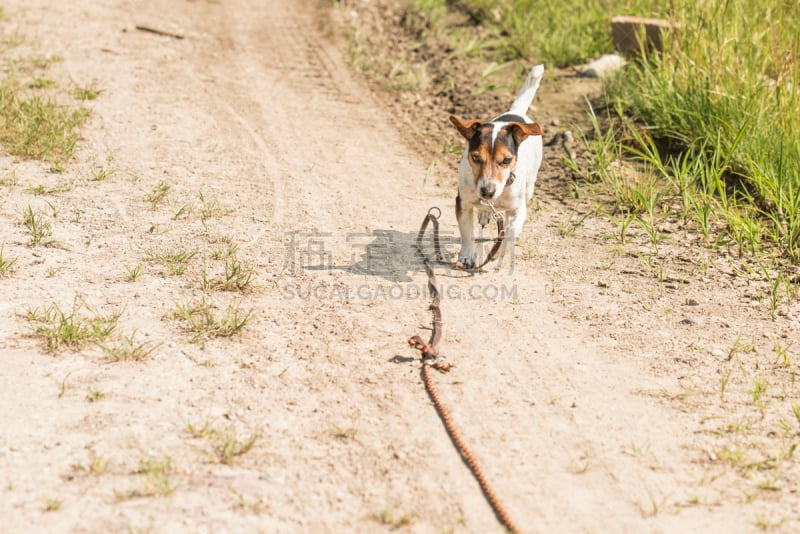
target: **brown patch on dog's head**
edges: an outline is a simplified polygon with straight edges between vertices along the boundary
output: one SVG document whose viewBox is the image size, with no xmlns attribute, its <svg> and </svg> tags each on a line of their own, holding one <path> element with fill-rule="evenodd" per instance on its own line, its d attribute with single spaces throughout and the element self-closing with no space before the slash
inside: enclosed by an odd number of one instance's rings
<svg viewBox="0 0 800 534">
<path fill-rule="evenodd" d="M 529 123 L 509 122 L 506 126 L 514 138 L 517 144 L 521 143 L 529 136 L 543 136 L 543 128 L 537 123 Z"/>
<path fill-rule="evenodd" d="M 451 123 L 452 123 L 465 139 L 470 140 L 474 135 L 477 130 L 481 125 L 481 121 L 475 120 L 463 121 L 456 117 L 451 115 L 450 118 Z"/>
<path fill-rule="evenodd" d="M 477 180 L 483 173 L 483 167 L 486 163 L 491 161 L 492 131 L 493 127 L 491 123 L 483 124 L 477 120 L 463 121 L 454 116 L 450 116 L 450 120 L 455 127 L 468 142 L 468 160 L 475 176 Z"/>
</svg>

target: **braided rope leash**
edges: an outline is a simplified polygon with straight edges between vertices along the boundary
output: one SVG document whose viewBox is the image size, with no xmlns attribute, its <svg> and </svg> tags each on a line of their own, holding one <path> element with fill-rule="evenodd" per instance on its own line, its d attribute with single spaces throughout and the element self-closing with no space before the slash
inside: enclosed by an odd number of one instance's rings
<svg viewBox="0 0 800 534">
<path fill-rule="evenodd" d="M 467 464 L 480 486 L 483 493 L 493 510 L 499 522 L 511 532 L 515 534 L 520 532 L 493 491 L 475 458 L 464 443 L 439 395 L 432 378 L 431 368 L 447 373 L 452 367 L 439 353 L 438 346 L 442 331 L 442 316 L 440 306 L 440 296 L 431 258 L 422 252 L 422 240 L 428 225 L 432 224 L 435 259 L 442 262 L 438 231 L 438 219 L 441 215 L 441 211 L 434 207 L 429 210 L 420 228 L 416 242 L 417 252 L 422 259 L 428 278 L 428 289 L 432 300 L 429 308 L 432 313 L 432 330 L 430 341 L 426 344 L 418 334 L 408 339 L 409 345 L 421 352 L 423 365 L 422 369 L 425 386 L 447 431 L 463 460 Z M 502 216 L 489 204 L 498 225 L 498 237 L 486 260 L 477 269 L 483 266 L 494 257 L 502 242 L 504 235 Z"/>
</svg>

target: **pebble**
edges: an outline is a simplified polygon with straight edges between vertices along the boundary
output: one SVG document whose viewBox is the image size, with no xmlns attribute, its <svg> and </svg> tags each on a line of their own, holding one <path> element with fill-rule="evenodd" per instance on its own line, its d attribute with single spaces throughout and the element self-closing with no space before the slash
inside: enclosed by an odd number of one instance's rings
<svg viewBox="0 0 800 534">
<path fill-rule="evenodd" d="M 680 324 L 694 325 L 698 325 L 702 323 L 701 322 L 700 319 L 693 317 L 684 317 L 680 322 Z"/>
<path fill-rule="evenodd" d="M 722 358 L 726 357 L 726 354 L 722 349 L 718 348 L 713 348 L 711 352 L 712 356 L 716 357 L 717 358 Z"/>
<path fill-rule="evenodd" d="M 690 298 L 686 300 L 686 305 L 693 306 L 698 306 L 699 304 L 700 303 L 696 300 L 692 298 Z"/>
<path fill-rule="evenodd" d="M 595 78 L 603 78 L 616 71 L 622 68 L 626 63 L 625 59 L 621 56 L 616 54 L 606 54 L 598 59 L 587 64 L 579 74 L 580 77 Z"/>
</svg>

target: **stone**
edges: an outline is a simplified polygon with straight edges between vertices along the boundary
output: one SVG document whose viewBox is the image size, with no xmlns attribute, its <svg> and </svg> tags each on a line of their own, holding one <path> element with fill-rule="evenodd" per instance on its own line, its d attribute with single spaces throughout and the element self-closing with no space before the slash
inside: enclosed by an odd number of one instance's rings
<svg viewBox="0 0 800 534">
<path fill-rule="evenodd" d="M 603 78 L 619 70 L 626 64 L 626 60 L 622 56 L 615 54 L 607 54 L 587 64 L 579 74 L 580 77 L 595 78 Z"/>
<path fill-rule="evenodd" d="M 624 54 L 635 55 L 639 53 L 642 47 L 639 37 L 644 36 L 645 41 L 644 46 L 645 50 L 649 51 L 653 49 L 659 51 L 663 50 L 664 35 L 669 31 L 677 29 L 678 25 L 662 19 L 655 19 L 632 16 L 617 16 L 612 19 L 612 32 L 615 48 Z"/>
</svg>

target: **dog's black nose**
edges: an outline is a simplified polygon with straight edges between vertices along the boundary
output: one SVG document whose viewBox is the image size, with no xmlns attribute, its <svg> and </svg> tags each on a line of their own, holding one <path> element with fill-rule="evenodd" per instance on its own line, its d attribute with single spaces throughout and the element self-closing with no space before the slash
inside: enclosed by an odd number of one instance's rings
<svg viewBox="0 0 800 534">
<path fill-rule="evenodd" d="M 492 183 L 480 187 L 481 196 L 487 199 L 491 198 L 494 194 L 496 190 L 496 186 Z"/>
</svg>

